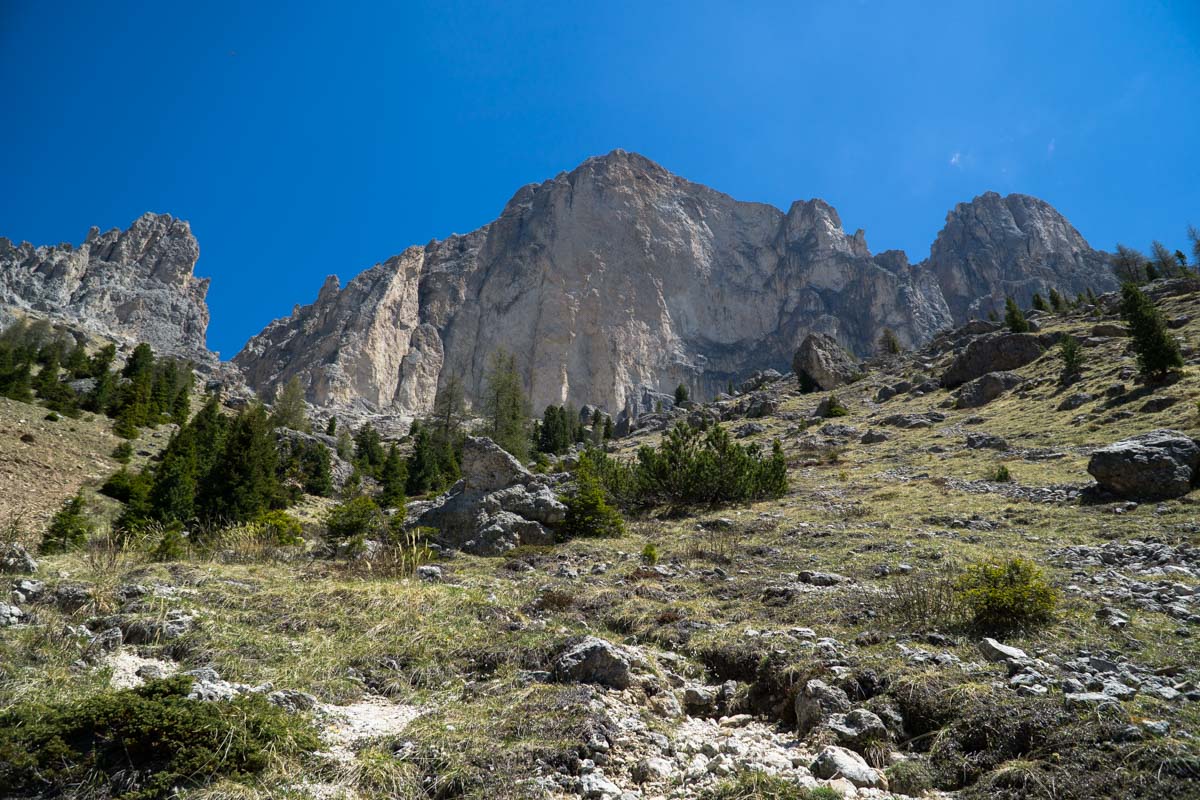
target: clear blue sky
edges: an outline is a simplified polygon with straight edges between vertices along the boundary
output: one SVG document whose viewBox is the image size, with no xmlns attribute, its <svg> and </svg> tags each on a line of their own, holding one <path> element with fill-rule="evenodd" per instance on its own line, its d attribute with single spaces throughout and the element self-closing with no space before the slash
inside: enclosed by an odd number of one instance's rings
<svg viewBox="0 0 1200 800">
<path fill-rule="evenodd" d="M 1094 246 L 1111 249 L 1118 240 L 1146 248 L 1153 237 L 1183 248 L 1186 223 L 1200 224 L 1200 2 L 835 2 L 377 3 L 95 3 L 0 0 L 0 235 L 41 244 L 81 241 L 90 225 L 123 227 L 148 209 L 189 219 L 202 247 L 197 274 L 212 277 L 210 345 L 230 357 L 267 322 L 314 298 L 325 274 L 349 277 L 412 244 L 472 229 L 494 218 L 515 190 L 618 147 L 643 153 L 676 173 L 745 199 L 786 207 L 792 200 L 823 197 L 838 209 L 847 230 L 864 227 L 872 250 L 901 248 L 921 260 L 950 207 L 987 190 L 1033 193 L 1060 208 Z"/>
</svg>

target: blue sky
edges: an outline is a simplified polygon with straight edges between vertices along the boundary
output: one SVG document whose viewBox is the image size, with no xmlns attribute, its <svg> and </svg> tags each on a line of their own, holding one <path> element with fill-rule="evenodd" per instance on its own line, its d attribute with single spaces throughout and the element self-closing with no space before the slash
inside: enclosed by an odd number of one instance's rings
<svg viewBox="0 0 1200 800">
<path fill-rule="evenodd" d="M 348 278 L 409 245 L 472 229 L 494 218 L 515 191 L 616 147 L 641 152 L 678 174 L 744 199 L 786 206 L 793 200 L 820 196 L 836 206 L 848 231 L 863 227 L 873 251 L 899 247 L 920 261 L 952 205 L 988 190 L 1036 194 L 1060 208 L 1094 246 L 1111 249 L 1118 240 L 1146 248 L 1153 237 L 1185 249 L 1185 225 L 1200 221 L 1200 3 L 1189 2 L 705 2 L 289 3 L 276 13 L 265 3 L 89 3 L 0 0 L 0 80 L 5 112 L 0 128 L 0 235 L 41 244 L 82 240 L 89 226 L 123 227 L 148 209 L 189 219 L 202 247 L 197 274 L 211 276 L 209 345 L 229 358 L 266 323 L 313 299 L 326 273 Z"/>
</svg>

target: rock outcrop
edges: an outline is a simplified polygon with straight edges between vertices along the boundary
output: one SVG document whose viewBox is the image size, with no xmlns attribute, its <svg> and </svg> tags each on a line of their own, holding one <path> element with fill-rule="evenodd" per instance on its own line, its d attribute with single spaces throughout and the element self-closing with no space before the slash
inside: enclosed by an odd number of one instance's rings
<svg viewBox="0 0 1200 800">
<path fill-rule="evenodd" d="M 1039 338 L 1035 334 L 1021 333 L 996 333 L 974 338 L 954 360 L 941 378 L 942 387 L 953 388 L 981 377 L 989 373 L 1009 371 L 1025 366 L 1040 357 L 1044 350 Z"/>
<path fill-rule="evenodd" d="M 743 202 L 675 176 L 641 156 L 617 150 L 551 180 L 518 190 L 497 220 L 473 232 L 411 248 L 359 275 L 344 287 L 330 276 L 314 302 L 267 326 L 235 359 L 252 386 L 268 395 L 294 375 L 300 378 L 312 403 L 335 406 L 354 405 L 411 413 L 428 412 L 440 383 L 453 374 L 463 379 L 470 399 L 482 396 L 490 355 L 501 348 L 514 354 L 536 409 L 551 403 L 596 404 L 614 415 L 643 403 L 648 393 L 686 384 L 695 398 L 710 397 L 759 369 L 786 369 L 799 344 L 809 333 L 825 333 L 850 353 L 869 354 L 886 326 L 906 348 L 926 341 L 935 332 L 963 319 L 981 300 L 1048 283 L 1070 292 L 1086 278 L 1090 287 L 1103 288 L 1109 284 L 1107 256 L 1092 250 L 1052 208 L 1031 198 L 985 196 L 954 211 L 928 262 L 911 266 L 902 252 L 870 253 L 862 231 L 846 234 L 834 209 L 820 199 L 795 203 L 786 213 L 767 205 Z M 939 280 L 951 288 L 956 304 L 948 307 Z M 971 236 L 977 229 L 988 235 L 983 245 Z"/>
<path fill-rule="evenodd" d="M 204 342 L 209 316 L 205 298 L 210 280 L 197 278 L 192 274 L 199 255 L 199 246 L 187 222 L 165 215 L 146 213 L 125 230 L 114 229 L 102 233 L 94 226 L 81 245 L 34 246 L 0 237 L 0 321 L 6 321 L 23 312 L 32 312 L 78 325 L 82 329 L 131 342 L 148 342 L 158 351 L 207 360 L 213 359 Z"/>
<path fill-rule="evenodd" d="M 1116 290 L 1119 284 L 1111 270 L 1107 254 L 1093 250 L 1074 227 L 1050 205 L 1034 197 L 1017 194 L 1003 196 L 990 191 L 969 202 L 957 205 L 947 216 L 946 223 L 933 244 L 926 266 L 933 272 L 955 322 L 986 316 L 989 311 L 1003 311 L 1006 296 L 1027 308 L 1034 292 L 1047 296 L 1051 287 L 1070 298 L 1089 289 L 1098 293 Z"/>
<path fill-rule="evenodd" d="M 463 478 L 448 492 L 429 504 L 410 504 L 414 525 L 436 529 L 439 545 L 480 555 L 497 555 L 520 545 L 548 545 L 555 541 L 550 529 L 565 519 L 566 509 L 546 483 L 546 477 L 533 475 L 513 457 L 488 438 L 468 437 L 464 443 L 462 461 Z"/>
</svg>

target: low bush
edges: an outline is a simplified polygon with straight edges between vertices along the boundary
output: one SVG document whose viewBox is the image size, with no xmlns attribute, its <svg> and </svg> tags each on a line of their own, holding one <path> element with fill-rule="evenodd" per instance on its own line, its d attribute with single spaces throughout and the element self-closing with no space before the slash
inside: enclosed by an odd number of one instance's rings
<svg viewBox="0 0 1200 800">
<path fill-rule="evenodd" d="M 128 800 L 155 800 L 175 795 L 176 788 L 198 787 L 221 777 L 241 782 L 264 770 L 274 755 L 294 755 L 317 749 L 320 741 L 309 725 L 273 706 L 261 695 L 246 695 L 229 702 L 206 702 L 188 699 L 192 678 L 178 676 L 151 682 L 138 689 L 103 693 L 78 702 L 19 704 L 0 712 L 0 784 L 7 794 L 106 797 Z"/>
<path fill-rule="evenodd" d="M 128 464 L 132 457 L 134 452 L 132 445 L 129 441 L 121 441 L 111 453 L 113 459 L 122 464 Z"/>
<path fill-rule="evenodd" d="M 847 416 L 851 413 L 849 410 L 840 400 L 835 394 L 830 394 L 820 406 L 819 411 L 821 415 L 826 418 L 835 418 Z"/>
<path fill-rule="evenodd" d="M 325 519 L 328 540 L 333 544 L 370 539 L 387 542 L 391 540 L 398 531 L 393 530 L 393 523 L 401 523 L 402 519 L 391 519 L 370 496 L 361 495 L 351 498 L 331 508 Z"/>
<path fill-rule="evenodd" d="M 267 511 L 260 514 L 253 524 L 258 535 L 266 543 L 279 546 L 295 546 L 303 543 L 301 524 L 299 520 L 283 511 Z"/>
<path fill-rule="evenodd" d="M 702 795 L 704 800 L 841 800 L 841 793 L 829 787 L 810 788 L 799 785 L 793 780 L 781 775 L 774 775 L 759 771 L 749 771 L 732 778 L 722 781 Z"/>
<path fill-rule="evenodd" d="M 757 445 L 743 446 L 733 441 L 727 431 L 720 426 L 696 427 L 681 422 L 664 435 L 660 447 L 642 446 L 633 462 L 618 461 L 598 451 L 589 454 L 591 466 L 603 486 L 619 505 L 627 509 L 663 507 L 677 511 L 696 506 L 707 507 L 779 497 L 787 491 L 787 463 L 777 440 L 769 456 L 763 454 Z"/>
<path fill-rule="evenodd" d="M 1053 617 L 1059 594 L 1046 580 L 1041 570 L 1027 559 L 1015 558 L 1002 563 L 979 563 L 968 566 L 965 572 L 956 581 L 955 592 L 968 610 L 975 625 L 984 630 L 1000 632 L 1046 622 Z"/>
<path fill-rule="evenodd" d="M 993 482 L 1002 483 L 1012 482 L 1012 477 L 1007 465 L 1000 465 L 991 473 L 990 478 Z"/>
<path fill-rule="evenodd" d="M 908 760 L 898 762 L 889 767 L 885 771 L 889 789 L 894 792 L 915 797 L 919 797 L 932 788 L 933 778 L 929 769 L 919 761 Z"/>
</svg>

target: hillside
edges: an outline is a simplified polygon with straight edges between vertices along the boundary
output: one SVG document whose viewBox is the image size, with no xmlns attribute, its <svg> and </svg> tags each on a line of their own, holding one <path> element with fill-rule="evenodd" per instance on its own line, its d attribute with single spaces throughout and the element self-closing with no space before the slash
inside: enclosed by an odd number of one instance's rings
<svg viewBox="0 0 1200 800">
<path fill-rule="evenodd" d="M 1093 307 L 1033 316 L 1039 349 L 997 396 L 978 406 L 980 386 L 942 388 L 972 347 L 1004 337 L 982 322 L 937 337 L 920 349 L 865 362 L 856 380 L 833 391 L 849 413 L 832 419 L 813 416 L 828 390 L 802 394 L 795 376 L 759 377 L 735 397 L 643 415 L 610 448 L 610 457 L 630 458 L 677 420 L 711 418 L 742 443 L 782 443 L 790 486 L 782 497 L 747 504 L 628 516 L 625 536 L 513 548 L 496 557 L 411 546 L 407 562 L 329 556 L 320 546 L 321 518 L 334 499 L 306 497 L 296 514 L 306 520 L 303 547 L 270 547 L 235 529 L 216 546 L 153 562 L 141 547 L 115 548 L 102 536 L 83 551 L 41 558 L 36 574 L 16 580 L 0 643 L 0 707 L 33 701 L 64 702 L 186 670 L 199 697 L 265 696 L 324 737 L 316 753 L 301 756 L 281 746 L 255 779 L 224 778 L 182 791 L 182 797 L 641 798 L 995 797 L 1148 798 L 1197 796 L 1200 723 L 1200 538 L 1195 491 L 1175 499 L 1136 503 L 1098 490 L 1086 467 L 1096 447 L 1166 427 L 1200 438 L 1200 291 L 1183 280 L 1149 286 L 1188 362 L 1181 376 L 1159 386 L 1141 384 L 1110 294 Z M 110 470 L 113 439 L 98 418 L 41 422 L 45 409 L 1 400 L 0 464 L 25 487 L 55 501 Z M 953 585 L 966 564 L 1028 558 L 1060 597 L 1049 620 L 993 634 L 974 627 L 955 609 Z M 1064 333 L 1084 342 L 1082 374 L 1064 386 L 1056 341 Z M 463 466 L 469 480 L 511 484 L 502 462 Z M 528 486 L 566 486 L 570 477 L 550 475 L 526 478 Z M 410 520 L 423 514 L 430 502 L 409 502 Z M 164 443 L 144 433 L 147 454 Z"/>
</svg>

